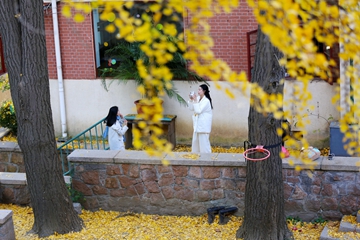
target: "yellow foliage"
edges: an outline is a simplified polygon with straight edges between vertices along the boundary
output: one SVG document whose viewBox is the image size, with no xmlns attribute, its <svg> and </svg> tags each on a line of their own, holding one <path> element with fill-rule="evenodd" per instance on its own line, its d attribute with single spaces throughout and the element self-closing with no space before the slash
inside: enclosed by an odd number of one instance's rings
<svg viewBox="0 0 360 240">
<path fill-rule="evenodd" d="M 226 240 L 235 239 L 236 232 L 243 222 L 243 217 L 230 216 L 230 220 L 227 224 L 223 225 L 218 224 L 219 220 L 218 214 L 215 218 L 214 223 L 208 225 L 206 213 L 200 216 L 170 216 L 150 215 L 128 212 L 106 211 L 101 209 L 94 212 L 83 210 L 80 216 L 86 226 L 80 232 L 70 233 L 62 235 L 56 233 L 50 236 L 49 239 L 102 239 L 106 240 L 117 239 L 222 239 Z M 34 222 L 34 218 L 33 209 L 29 207 L 24 207 L 8 204 L 0 204 L 0 209 L 8 209 L 13 211 L 13 220 L 16 239 L 21 240 L 40 240 L 35 234 L 28 233 L 31 229 Z M 288 228 L 293 234 L 295 240 L 308 239 L 319 239 L 321 233 L 326 223 L 317 223 L 297 222 L 287 221 Z M 345 234 L 338 232 L 339 222 L 329 222 L 327 225 L 331 231 L 330 236 L 340 238 Z M 359 233 L 351 233 L 352 240 L 358 238 Z M 353 223 L 354 217 L 346 216 L 347 221 Z"/>
<path fill-rule="evenodd" d="M 217 59 L 212 50 L 214 43 L 210 33 L 211 29 L 208 19 L 216 13 L 229 13 L 240 5 L 238 0 L 202 0 L 192 1 L 170 0 L 165 2 L 157 0 L 149 5 L 148 14 L 143 14 L 140 19 L 133 19 L 126 9 L 133 7 L 134 1 L 96 1 L 89 3 L 66 1 L 67 5 L 63 7 L 62 12 L 66 17 L 72 17 L 71 8 L 88 13 L 91 7 L 95 8 L 101 6 L 105 8 L 99 18 L 113 23 L 106 28 L 110 32 L 119 31 L 121 37 L 129 41 L 145 41 L 141 48 L 149 57 L 156 68 L 147 68 L 139 61 L 138 66 L 140 76 L 146 80 L 146 85 L 137 89 L 143 95 L 154 90 L 154 86 L 160 90 L 158 97 L 163 94 L 164 85 L 169 86 L 169 82 L 158 81 L 161 79 L 171 80 L 172 76 L 165 65 L 172 57 L 177 48 L 187 52 L 183 56 L 192 63 L 190 67 L 200 75 L 209 77 L 215 84 L 215 88 L 222 89 L 215 81 L 222 80 L 228 81 L 231 87 L 224 90 L 231 100 L 234 96 L 230 89 L 237 89 L 246 95 L 250 86 L 252 96 L 251 103 L 256 110 L 264 114 L 272 113 L 275 118 L 279 119 L 288 117 L 289 113 L 282 113 L 283 99 L 281 95 L 269 95 L 256 84 L 248 82 L 245 72 L 235 73 L 224 61 Z M 313 40 L 315 36 L 317 41 L 331 47 L 340 42 L 344 50 L 338 56 L 346 62 L 351 58 L 355 66 L 360 64 L 360 46 L 358 42 L 360 29 L 359 8 L 358 2 L 354 0 L 349 1 L 339 0 L 339 6 L 329 4 L 325 1 L 310 0 L 306 1 L 291 1 L 287 0 L 259 1 L 247 0 L 248 5 L 252 8 L 257 21 L 261 26 L 262 31 L 268 35 L 272 44 L 283 52 L 285 57 L 279 61 L 287 70 L 291 77 L 296 78 L 303 85 L 294 87 L 291 102 L 297 103 L 298 111 L 292 114 L 297 120 L 297 127 L 304 128 L 307 123 L 302 117 L 303 112 L 310 107 L 308 103 L 311 97 L 308 87 L 310 81 L 316 75 L 326 79 L 330 73 L 328 68 L 335 65 L 335 61 L 319 52 Z M 172 21 L 176 20 L 175 13 L 186 16 L 191 16 L 185 30 L 186 42 L 180 42 L 176 44 L 168 44 L 165 39 L 170 36 L 175 36 L 183 39 L 184 33 L 178 33 L 174 23 L 162 22 L 162 16 L 172 16 Z M 359 74 L 358 69 L 348 64 L 344 66 L 346 75 L 353 80 L 352 84 L 354 96 L 359 98 L 360 86 L 358 79 Z M 360 111 L 353 107 L 351 112 L 345 114 L 340 126 L 341 131 L 346 132 L 349 124 L 360 118 Z M 163 108 L 158 106 L 155 114 L 149 111 L 143 116 L 152 123 L 158 122 Z M 355 132 L 346 133 L 346 139 L 356 139 Z M 75 21 L 82 21 L 84 17 L 77 13 L 73 16 Z M 335 94 L 332 100 L 334 104 L 339 102 L 339 94 Z M 161 31 L 154 27 L 154 23 L 161 23 L 163 27 Z M 140 146 L 140 133 L 135 139 L 136 146 Z M 165 150 L 165 146 L 153 146 L 160 152 Z M 349 151 L 358 151 L 354 144 L 350 144 Z M 119 12 L 119 17 L 114 19 L 113 9 Z M 300 141 L 304 146 L 308 145 L 304 138 Z M 297 144 L 295 140 L 289 143 Z"/>
</svg>

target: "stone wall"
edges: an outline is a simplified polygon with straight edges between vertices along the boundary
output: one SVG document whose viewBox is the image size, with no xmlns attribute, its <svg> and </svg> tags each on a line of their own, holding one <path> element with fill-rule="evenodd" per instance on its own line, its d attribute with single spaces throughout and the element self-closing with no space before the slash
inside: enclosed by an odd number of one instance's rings
<svg viewBox="0 0 360 240">
<path fill-rule="evenodd" d="M 196 160 L 184 159 L 184 153 L 177 153 L 173 156 L 164 156 L 170 165 L 164 166 L 159 158 L 151 158 L 143 152 L 135 151 L 123 151 L 75 150 L 69 157 L 70 161 L 74 163 L 75 170 L 72 182 L 75 189 L 84 193 L 86 201 L 82 205 L 87 209 L 92 210 L 103 209 L 108 210 L 142 212 L 148 214 L 181 215 L 203 215 L 208 207 L 223 205 L 228 206 L 235 206 L 239 208 L 237 215 L 243 215 L 246 177 L 246 162 L 241 154 L 228 154 L 222 153 L 202 154 L 200 158 Z M 319 217 L 338 221 L 344 214 L 354 214 L 359 209 L 360 189 L 357 185 L 360 181 L 360 174 L 356 165 L 358 158 L 340 157 L 334 157 L 332 161 L 322 157 L 314 162 L 314 171 L 295 171 L 293 166 L 288 165 L 288 159 L 283 160 L 283 174 L 285 194 L 285 204 L 286 216 L 298 216 L 304 220 L 309 221 Z M 298 161 L 296 165 L 303 165 Z"/>
<path fill-rule="evenodd" d="M 1 141 L 0 144 L 0 172 L 20 172 L 24 173 L 25 172 L 25 168 L 23 160 L 23 155 L 17 143 L 13 142 L 5 142 Z"/>
<path fill-rule="evenodd" d="M 91 210 L 96 210 L 100 208 L 107 210 L 130 211 L 154 214 L 183 215 L 200 215 L 206 213 L 206 208 L 221 205 L 239 207 L 238 215 L 243 215 L 246 177 L 246 162 L 241 154 L 228 154 L 222 153 L 202 154 L 199 159 L 193 160 L 184 158 L 185 153 L 174 153 L 174 156 L 164 156 L 170 165 L 165 167 L 159 158 L 148 157 L 145 152 L 137 151 L 129 151 L 75 150 L 69 157 L 75 167 L 75 171 L 72 181 L 73 187 L 84 194 L 86 201 L 82 203 L 84 208 Z M 299 217 L 308 221 L 321 216 L 326 219 L 338 220 L 345 214 L 355 214 L 360 207 L 360 176 L 359 169 L 356 165 L 360 158 L 350 157 L 334 157 L 332 161 L 322 157 L 314 162 L 314 171 L 295 171 L 294 166 L 290 166 L 288 158 L 283 160 L 283 170 L 285 209 L 287 216 Z M 29 205 L 30 200 L 25 173 L 13 173 L 0 172 L 0 202 Z M 15 146 L 9 148 L 0 148 L 0 156 L 14 156 L 21 153 Z M 21 169 L 22 160 L 12 160 L 5 163 L 19 164 L 17 169 Z M 296 161 L 297 165 L 307 168 Z"/>
</svg>

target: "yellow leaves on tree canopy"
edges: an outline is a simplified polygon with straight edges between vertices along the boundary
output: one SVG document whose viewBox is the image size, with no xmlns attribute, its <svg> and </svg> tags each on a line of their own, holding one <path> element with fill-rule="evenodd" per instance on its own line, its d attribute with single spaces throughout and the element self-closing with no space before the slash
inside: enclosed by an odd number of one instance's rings
<svg viewBox="0 0 360 240">
<path fill-rule="evenodd" d="M 89 13 L 91 8 L 102 7 L 101 18 L 113 23 L 106 28 L 110 32 L 118 31 L 120 37 L 130 41 L 137 41 L 144 42 L 140 48 L 149 56 L 152 67 L 146 67 L 142 62 L 138 62 L 139 73 L 146 83 L 137 90 L 142 94 L 151 93 L 151 101 L 156 101 L 157 97 L 163 94 L 164 85 L 173 77 L 165 64 L 173 59 L 173 53 L 178 49 L 185 52 L 184 57 L 192 63 L 190 67 L 200 75 L 208 78 L 213 81 L 226 80 L 235 88 L 246 94 L 251 85 L 252 90 L 251 95 L 256 96 L 251 102 L 258 112 L 271 113 L 278 119 L 291 117 L 288 111 L 283 112 L 283 99 L 281 95 L 268 94 L 255 84 L 248 83 L 245 72 L 239 73 L 232 71 L 227 63 L 217 58 L 212 50 L 214 43 L 210 33 L 211 28 L 208 20 L 217 13 L 228 13 L 239 6 L 239 0 L 202 0 L 190 1 L 174 0 L 160 1 L 146 2 L 148 7 L 139 18 L 132 17 L 128 10 L 137 2 L 129 1 L 94 1 L 90 3 L 84 3 L 68 1 L 61 12 L 67 17 L 73 17 L 75 21 L 81 21 L 78 11 Z M 336 65 L 334 59 L 319 52 L 319 43 L 325 45 L 327 50 L 340 43 L 342 50 L 340 56 L 347 63 L 351 58 L 351 64 L 344 65 L 346 76 L 351 79 L 353 89 L 358 89 L 359 70 L 350 66 L 359 64 L 360 50 L 359 38 L 360 29 L 359 6 L 358 1 L 341 0 L 337 3 L 333 1 L 301 0 L 275 0 L 263 1 L 247 0 L 248 5 L 253 8 L 254 14 L 264 33 L 268 35 L 272 44 L 284 53 L 284 58 L 278 62 L 286 68 L 289 75 L 302 83 L 293 89 L 291 102 L 295 103 L 299 106 L 298 125 L 303 126 L 306 122 L 300 117 L 301 112 L 307 108 L 311 95 L 308 89 L 308 84 L 315 76 L 325 79 L 330 79 L 332 75 L 330 68 Z M 360 118 L 360 110 L 355 109 L 352 113 L 346 114 L 341 123 L 341 130 L 347 131 L 349 123 Z M 185 16 L 191 16 L 184 32 L 178 32 L 175 22 L 179 21 L 177 14 Z M 153 141 L 158 153 L 168 150 L 168 146 L 159 140 L 155 128 Z M 157 122 L 163 112 L 161 106 L 156 104 L 157 113 L 143 116 L 153 123 Z M 135 133 L 135 146 L 140 148 L 140 139 L 143 134 Z M 167 42 L 167 37 L 176 37 L 180 40 L 175 44 Z M 224 89 L 230 98 L 234 97 L 230 89 Z M 356 99 L 360 91 L 355 90 L 351 92 Z M 146 125 L 140 128 L 147 131 L 151 128 Z M 167 22 L 162 21 L 163 17 L 167 17 Z M 333 101 L 338 101 L 338 94 Z M 77 13 L 71 13 L 73 8 Z M 183 40 L 186 35 L 186 45 Z M 158 94 L 153 94 L 156 89 Z M 114 9 L 118 14 L 114 15 Z M 219 84 L 214 85 L 220 88 Z"/>
</svg>

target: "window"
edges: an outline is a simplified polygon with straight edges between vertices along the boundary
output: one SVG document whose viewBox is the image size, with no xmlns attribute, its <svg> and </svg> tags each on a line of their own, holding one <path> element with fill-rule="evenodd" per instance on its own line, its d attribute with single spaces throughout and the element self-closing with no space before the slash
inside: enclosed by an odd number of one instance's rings
<svg viewBox="0 0 360 240">
<path fill-rule="evenodd" d="M 251 81 L 251 74 L 252 76 L 255 60 L 256 45 L 257 39 L 257 30 L 252 30 L 254 31 L 247 32 L 247 50 L 248 68 L 248 81 Z"/>
<path fill-rule="evenodd" d="M 100 8 L 93 11 L 93 16 L 94 36 L 96 63 L 97 70 L 108 68 L 116 68 L 121 62 L 121 58 L 112 56 L 111 55 L 108 50 L 114 48 L 120 40 L 120 36 L 118 31 L 111 33 L 107 32 L 106 27 L 112 22 L 100 19 L 100 16 L 103 10 Z M 148 6 L 154 2 L 146 2 L 148 3 L 140 2 L 136 2 L 129 11 L 130 15 L 136 18 L 140 18 L 144 12 L 148 12 Z M 179 15 L 178 18 L 181 21 L 173 21 L 169 18 L 165 16 L 159 22 L 165 21 L 175 23 L 177 27 L 178 33 L 183 32 L 183 17 Z M 112 10 L 117 18 L 120 14 L 115 10 Z M 174 18 L 174 15 L 170 17 Z M 99 70 L 98 73 L 99 76 Z"/>
<path fill-rule="evenodd" d="M 6 72 L 5 64 L 4 59 L 4 55 L 2 43 L 2 39 L 0 35 L 0 74 L 2 74 Z"/>
</svg>

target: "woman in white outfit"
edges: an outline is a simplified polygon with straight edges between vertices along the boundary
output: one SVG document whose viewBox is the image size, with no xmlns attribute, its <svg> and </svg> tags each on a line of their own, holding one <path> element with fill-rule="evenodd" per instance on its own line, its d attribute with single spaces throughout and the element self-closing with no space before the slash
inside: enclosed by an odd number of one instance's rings
<svg viewBox="0 0 360 240">
<path fill-rule="evenodd" d="M 126 132 L 128 129 L 127 124 L 127 120 L 123 118 L 123 116 L 120 112 L 117 106 L 114 106 L 110 108 L 108 115 L 105 120 L 106 125 L 108 128 L 108 139 L 110 150 L 125 150 L 124 140 L 124 136 Z"/>
<path fill-rule="evenodd" d="M 211 147 L 209 139 L 209 135 L 211 131 L 212 119 L 212 108 L 213 110 L 212 101 L 209 92 L 210 92 L 208 86 L 205 84 L 201 84 L 198 89 L 198 96 L 195 94 L 190 96 L 189 106 L 190 110 L 195 111 L 192 117 L 193 121 L 193 130 L 194 128 L 192 143 L 192 152 L 197 153 L 211 153 Z"/>
</svg>

